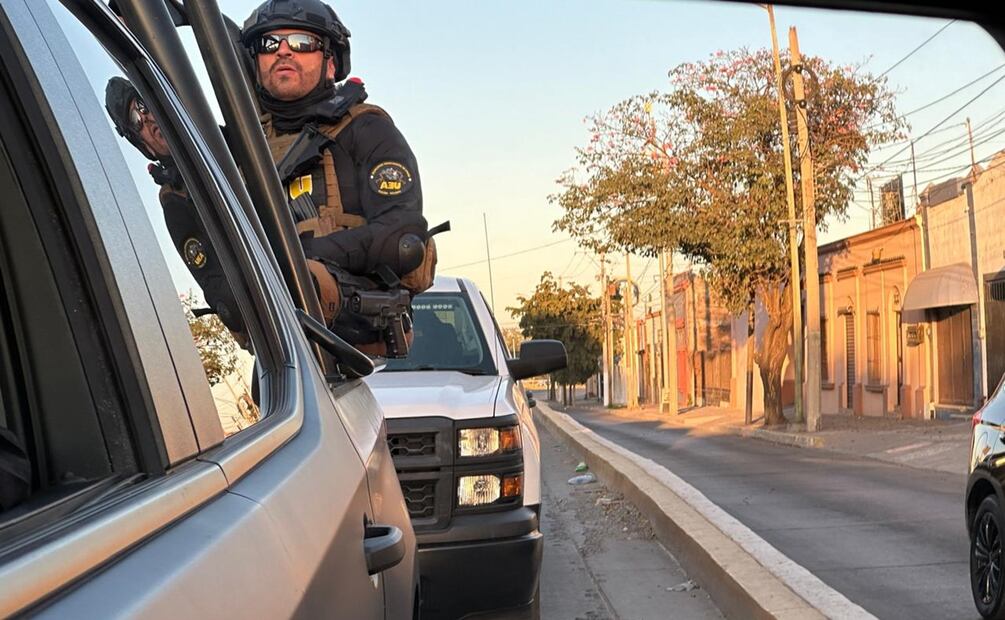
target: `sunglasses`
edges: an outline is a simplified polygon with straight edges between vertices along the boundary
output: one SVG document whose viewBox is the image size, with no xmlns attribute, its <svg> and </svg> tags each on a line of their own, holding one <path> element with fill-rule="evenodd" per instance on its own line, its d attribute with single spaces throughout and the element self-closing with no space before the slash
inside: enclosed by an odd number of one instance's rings
<svg viewBox="0 0 1005 620">
<path fill-rule="evenodd" d="M 304 33 L 294 33 L 290 34 L 268 34 L 264 35 L 257 40 L 254 46 L 256 54 L 271 54 L 276 53 L 279 49 L 282 41 L 286 41 L 290 50 L 295 53 L 310 53 L 322 50 L 323 46 L 323 41 L 319 38 L 313 35 Z"/>
<path fill-rule="evenodd" d="M 134 105 L 129 108 L 128 128 L 137 135 L 142 131 L 147 119 L 149 112 L 144 103 L 138 99 L 134 99 Z"/>
</svg>

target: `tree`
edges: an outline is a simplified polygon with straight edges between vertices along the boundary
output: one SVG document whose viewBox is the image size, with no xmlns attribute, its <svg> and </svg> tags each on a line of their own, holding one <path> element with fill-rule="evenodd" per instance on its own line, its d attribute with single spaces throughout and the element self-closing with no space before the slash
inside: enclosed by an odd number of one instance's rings
<svg viewBox="0 0 1005 620">
<path fill-rule="evenodd" d="M 592 131 L 590 144 L 576 150 L 579 168 L 558 179 L 563 190 L 551 198 L 565 211 L 554 227 L 569 232 L 588 247 L 654 256 L 663 249 L 683 253 L 700 268 L 720 300 L 735 314 L 752 308 L 759 299 L 768 320 L 756 357 L 763 385 L 766 424 L 784 423 L 781 405 L 782 370 L 789 343 L 791 308 L 786 192 L 773 58 L 770 50 L 717 52 L 705 61 L 680 65 L 671 71 L 672 89 L 633 97 L 589 119 Z M 824 225 L 827 216 L 844 217 L 856 181 L 866 163 L 870 146 L 899 138 L 905 122 L 896 116 L 893 95 L 882 78 L 876 79 L 853 66 L 838 67 L 820 58 L 806 57 L 803 61 L 815 77 L 808 102 L 810 142 L 814 165 L 817 225 Z M 797 217 L 802 210 L 797 190 Z"/>
<path fill-rule="evenodd" d="M 531 339 L 554 339 L 565 343 L 569 365 L 564 369 L 551 374 L 551 379 L 565 388 L 563 401 L 569 403 L 568 387 L 583 383 L 598 372 L 602 348 L 603 329 L 601 299 L 592 296 L 587 288 L 577 284 L 569 284 L 561 288 L 550 272 L 544 272 L 533 294 L 529 297 L 518 296 L 518 306 L 506 308 L 513 317 L 518 319 L 523 335 Z"/>
<path fill-rule="evenodd" d="M 199 354 L 208 380 L 211 387 L 216 385 L 238 370 L 237 345 L 231 333 L 215 314 L 196 317 L 192 310 L 200 305 L 191 291 L 180 296 L 183 307 L 196 348 Z"/>
<path fill-rule="evenodd" d="M 509 327 L 505 328 L 502 328 L 502 338 L 509 354 L 514 357 L 518 355 L 520 346 L 525 339 L 521 330 L 516 327 Z"/>
</svg>

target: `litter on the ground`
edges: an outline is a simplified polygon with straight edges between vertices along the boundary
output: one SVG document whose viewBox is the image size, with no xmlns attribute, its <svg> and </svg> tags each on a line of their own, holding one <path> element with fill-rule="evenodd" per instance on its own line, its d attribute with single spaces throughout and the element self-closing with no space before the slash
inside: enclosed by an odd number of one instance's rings
<svg viewBox="0 0 1005 620">
<path fill-rule="evenodd" d="M 700 588 L 700 586 L 692 580 L 687 580 L 689 581 L 676 585 L 677 586 L 668 587 L 666 591 L 677 592 L 686 592 L 695 590 Z"/>
<path fill-rule="evenodd" d="M 581 461 L 581 463 L 580 461 L 574 470 L 578 473 L 582 473 L 588 471 L 588 466 L 585 462 Z"/>
<path fill-rule="evenodd" d="M 578 475 L 573 477 L 568 480 L 568 484 L 573 485 L 581 485 L 595 482 L 596 478 L 594 474 L 589 473 Z"/>
</svg>

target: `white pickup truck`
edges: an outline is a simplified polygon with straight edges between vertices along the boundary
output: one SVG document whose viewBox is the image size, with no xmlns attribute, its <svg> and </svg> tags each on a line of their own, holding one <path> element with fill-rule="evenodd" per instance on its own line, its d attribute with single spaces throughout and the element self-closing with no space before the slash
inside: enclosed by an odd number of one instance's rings
<svg viewBox="0 0 1005 620">
<path fill-rule="evenodd" d="M 518 358 L 510 359 L 494 318 L 480 291 L 468 279 L 440 276 L 432 288 L 413 301 L 415 338 L 408 359 L 389 360 L 385 369 L 365 379 L 385 412 L 389 445 L 417 538 L 423 618 L 459 618 L 471 615 L 509 617 L 532 613 L 535 603 L 543 547 L 539 524 L 541 506 L 540 447 L 528 400 L 519 380 L 561 369 L 566 365 L 566 350 L 560 341 L 524 341 Z"/>
</svg>

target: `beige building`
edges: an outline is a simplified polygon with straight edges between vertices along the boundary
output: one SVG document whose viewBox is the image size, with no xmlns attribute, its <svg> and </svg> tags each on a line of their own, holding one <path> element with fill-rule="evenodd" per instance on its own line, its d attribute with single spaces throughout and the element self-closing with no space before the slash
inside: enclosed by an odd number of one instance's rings
<svg viewBox="0 0 1005 620">
<path fill-rule="evenodd" d="M 848 413 L 878 416 L 899 413 L 905 417 L 922 417 L 925 411 L 926 359 L 929 343 L 923 338 L 917 338 L 915 328 L 904 325 L 902 306 L 907 289 L 921 268 L 921 243 L 918 224 L 913 219 L 898 222 L 819 247 L 821 306 L 822 413 Z"/>
</svg>

